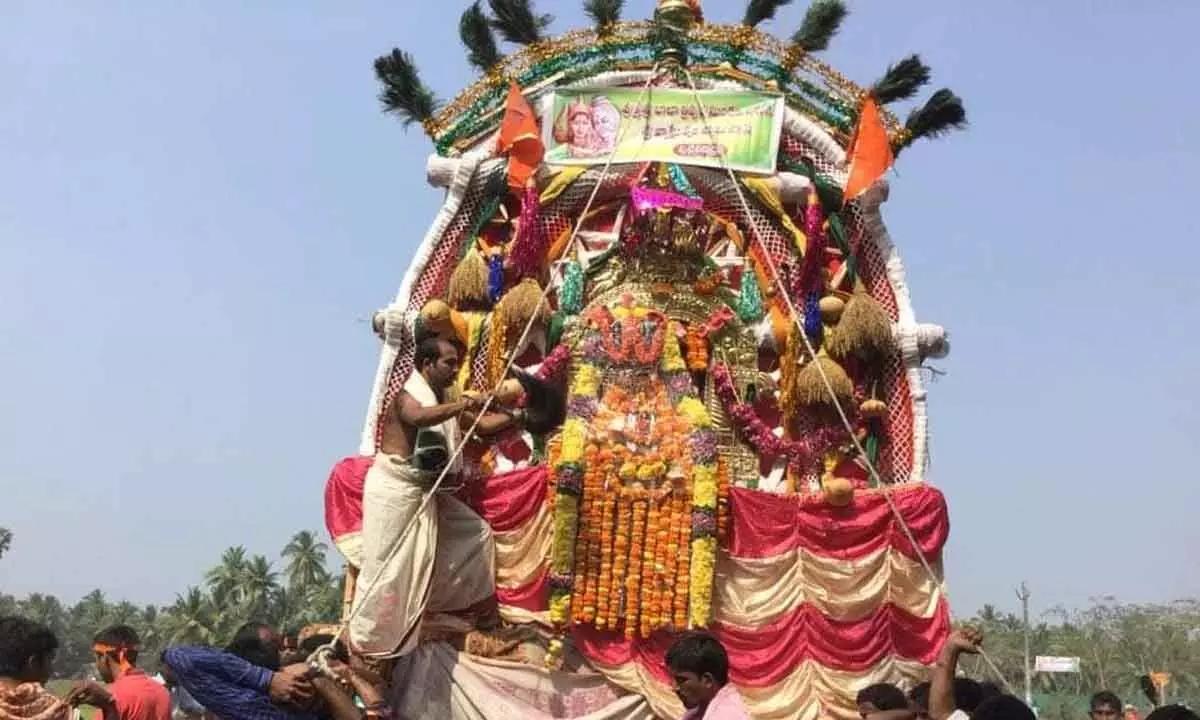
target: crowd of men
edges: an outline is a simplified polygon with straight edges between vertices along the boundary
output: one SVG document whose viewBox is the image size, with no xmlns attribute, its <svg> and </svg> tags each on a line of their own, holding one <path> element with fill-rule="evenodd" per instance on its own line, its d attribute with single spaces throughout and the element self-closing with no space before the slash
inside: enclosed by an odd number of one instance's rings
<svg viewBox="0 0 1200 720">
<path fill-rule="evenodd" d="M 97 632 L 92 645 L 97 679 L 77 682 L 63 698 L 47 690 L 59 641 L 47 627 L 21 617 L 0 617 L 0 720 L 77 720 L 79 706 L 92 706 L 102 720 L 343 720 L 391 717 L 386 698 L 379 692 L 384 680 L 334 641 L 333 635 L 323 631 L 302 633 L 294 647 L 285 647 L 276 631 L 262 623 L 246 623 L 225 649 L 202 646 L 171 646 L 160 654 L 158 675 L 150 677 L 139 665 L 137 631 L 121 624 Z M 982 637 L 968 628 L 951 633 L 928 680 L 905 692 L 891 684 L 874 684 L 857 695 L 858 711 L 863 720 L 1034 720 L 1035 714 L 1024 702 L 996 686 L 957 676 L 960 656 L 980 652 Z M 686 713 L 683 720 L 748 720 L 752 717 L 729 678 L 729 658 L 716 637 L 702 631 L 682 634 L 666 654 L 666 664 Z M 1091 698 L 1090 720 L 1119 720 L 1124 709 L 1117 695 L 1102 691 Z M 1172 704 L 1155 709 L 1145 720 L 1200 720 L 1192 710 Z"/>
<path fill-rule="evenodd" d="M 0 617 L 0 720 L 75 720 L 80 706 L 91 706 L 103 720 L 169 720 L 174 717 L 208 720 L 353 720 L 385 716 L 386 703 L 377 690 L 379 678 L 372 677 L 369 669 L 356 665 L 344 652 L 339 653 L 331 635 L 314 634 L 302 639 L 295 651 L 284 654 L 278 634 L 263 623 L 250 623 L 240 628 L 232 642 L 224 649 L 200 646 L 173 646 L 161 653 L 159 675 L 152 677 L 139 667 L 138 634 L 129 626 L 113 626 L 95 635 L 93 650 L 97 680 L 77 681 L 65 697 L 57 697 L 45 687 L 53 673 L 53 659 L 59 644 L 53 632 L 44 626 L 21 617 Z M 308 660 L 321 647 L 332 648 L 313 663 Z"/>
</svg>

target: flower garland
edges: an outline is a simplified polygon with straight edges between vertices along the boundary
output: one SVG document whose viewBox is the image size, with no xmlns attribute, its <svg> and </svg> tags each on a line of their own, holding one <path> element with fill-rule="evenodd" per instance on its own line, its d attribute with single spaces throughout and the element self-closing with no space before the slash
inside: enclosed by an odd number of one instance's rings
<svg viewBox="0 0 1200 720">
<path fill-rule="evenodd" d="M 570 361 L 570 348 L 565 344 L 557 344 L 544 359 L 534 374 L 537 379 L 545 381 L 558 378 L 564 373 Z"/>
<path fill-rule="evenodd" d="M 827 427 L 817 429 L 804 438 L 783 438 L 776 436 L 760 417 L 752 406 L 738 400 L 730 371 L 726 365 L 718 362 L 713 369 L 714 389 L 742 437 L 761 454 L 788 458 L 788 469 L 793 472 L 804 471 L 812 467 L 828 449 L 840 441 L 845 433 L 838 429 Z"/>
<path fill-rule="evenodd" d="M 681 325 L 628 302 L 610 312 L 594 313 L 570 387 L 568 415 L 554 452 L 554 521 L 550 581 L 550 621 L 561 630 L 572 622 L 593 623 L 597 628 L 622 631 L 626 638 L 646 637 L 663 628 L 705 627 L 711 620 L 712 588 L 718 538 L 727 521 L 728 479 L 718 455 L 716 435 L 705 405 L 697 398 L 678 341 Z M 657 367 L 662 382 L 641 388 L 602 382 L 606 367 L 622 373 L 631 363 L 646 370 Z M 556 663 L 561 641 L 548 656 L 547 663 Z M 626 341 L 633 327 L 639 342 Z M 652 349 L 660 352 L 657 358 L 646 357 Z"/>
</svg>

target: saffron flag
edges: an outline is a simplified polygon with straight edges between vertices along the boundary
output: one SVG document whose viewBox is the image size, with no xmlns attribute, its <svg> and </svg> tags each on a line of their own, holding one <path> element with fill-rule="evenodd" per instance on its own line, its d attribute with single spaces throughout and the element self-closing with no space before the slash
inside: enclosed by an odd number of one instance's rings
<svg viewBox="0 0 1200 720">
<path fill-rule="evenodd" d="M 544 156 L 544 147 L 540 137 L 535 112 L 524 97 L 518 85 L 512 81 L 510 88 L 500 129 L 498 150 L 509 156 L 508 185 L 515 189 L 522 189 L 533 175 Z"/>
<path fill-rule="evenodd" d="M 882 118 L 878 102 L 872 95 L 868 94 L 861 107 L 857 126 L 849 147 L 847 155 L 849 167 L 848 177 L 844 191 L 843 204 L 848 203 L 870 188 L 894 164 L 894 157 L 887 131 Z"/>
</svg>

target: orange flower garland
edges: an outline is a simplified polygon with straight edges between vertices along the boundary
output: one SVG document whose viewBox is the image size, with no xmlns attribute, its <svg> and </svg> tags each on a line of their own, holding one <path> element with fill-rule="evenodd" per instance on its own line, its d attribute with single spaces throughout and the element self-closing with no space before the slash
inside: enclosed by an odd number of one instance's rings
<svg viewBox="0 0 1200 720">
<path fill-rule="evenodd" d="M 718 457 L 711 419 L 695 392 L 688 368 L 707 369 L 709 328 L 703 327 L 686 333 L 687 361 L 679 346 L 680 326 L 659 314 L 630 304 L 592 314 L 571 385 L 567 421 L 552 453 L 554 460 L 554 536 L 551 575 L 550 619 L 560 629 L 573 622 L 593 623 L 597 628 L 620 631 L 627 639 L 646 637 L 659 630 L 706 626 L 710 618 L 715 549 L 727 503 L 728 477 Z M 605 380 L 607 372 L 628 373 L 628 380 Z"/>
</svg>

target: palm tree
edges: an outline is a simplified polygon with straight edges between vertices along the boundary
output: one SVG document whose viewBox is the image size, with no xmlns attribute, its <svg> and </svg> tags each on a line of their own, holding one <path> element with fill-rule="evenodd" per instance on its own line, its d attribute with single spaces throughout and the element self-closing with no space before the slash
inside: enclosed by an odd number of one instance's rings
<svg viewBox="0 0 1200 720">
<path fill-rule="evenodd" d="M 304 592 L 309 588 L 327 581 L 328 573 L 325 564 L 326 554 L 328 547 L 325 543 L 318 541 L 315 533 L 307 530 L 296 533 L 282 551 L 282 556 L 287 562 L 287 573 L 289 586 L 294 591 Z"/>
<path fill-rule="evenodd" d="M 263 555 L 254 555 L 243 569 L 240 588 L 243 599 L 243 606 L 249 616 L 259 615 L 265 612 L 269 603 L 279 590 L 277 575 L 273 570 L 270 562 Z"/>
<path fill-rule="evenodd" d="M 25 617 L 48 627 L 57 634 L 61 635 L 66 626 L 67 614 L 61 603 L 55 596 L 38 593 L 33 593 L 24 600 L 18 603 L 19 613 Z"/>
<path fill-rule="evenodd" d="M 108 624 L 138 625 L 142 614 L 140 608 L 128 601 L 123 601 L 110 608 L 108 620 Z M 136 628 L 140 634 L 143 630 Z"/>
<path fill-rule="evenodd" d="M 76 605 L 71 608 L 71 613 L 73 624 L 85 632 L 96 633 L 110 623 L 110 607 L 103 592 L 98 589 L 94 589 L 80 600 Z"/>
<path fill-rule="evenodd" d="M 209 570 L 205 576 L 205 580 L 211 593 L 216 597 L 228 598 L 237 601 L 241 599 L 242 582 L 247 562 L 246 556 L 247 552 L 245 546 L 234 546 L 226 549 L 222 555 L 219 565 Z"/>
<path fill-rule="evenodd" d="M 192 586 L 182 595 L 177 595 L 175 603 L 162 615 L 163 635 L 168 643 L 211 644 L 215 639 L 213 609 L 203 592 L 199 588 Z"/>
</svg>

